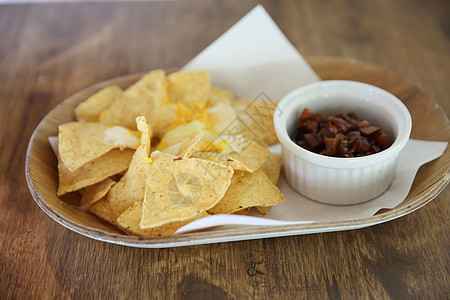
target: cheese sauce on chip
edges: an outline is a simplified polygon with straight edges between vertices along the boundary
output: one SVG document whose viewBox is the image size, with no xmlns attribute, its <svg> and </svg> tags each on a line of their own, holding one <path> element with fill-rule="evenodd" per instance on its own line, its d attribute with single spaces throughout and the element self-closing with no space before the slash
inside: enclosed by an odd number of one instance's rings
<svg viewBox="0 0 450 300">
<path fill-rule="evenodd" d="M 140 136 L 135 132 L 133 132 L 121 126 L 115 126 L 105 130 L 103 136 L 103 143 L 107 145 L 111 145 L 118 146 L 122 149 L 127 147 L 132 148 L 137 148 L 140 143 L 140 139 L 139 141 Z"/>
<path fill-rule="evenodd" d="M 206 70 L 173 72 L 167 75 L 163 69 L 151 71 L 125 90 L 117 86 L 109 86 L 93 95 L 75 109 L 76 122 L 61 124 L 58 128 L 58 197 L 77 190 L 82 192 L 80 207 L 111 223 L 129 234 L 144 236 L 170 236 L 180 227 L 196 219 L 215 214 L 246 214 L 253 207 L 265 215 L 270 207 L 283 201 L 284 197 L 276 186 L 281 168 L 281 157 L 271 154 L 266 146 L 278 142 L 273 127 L 272 114 L 267 114 L 260 122 L 260 108 L 270 108 L 274 111 L 276 101 L 235 99 L 232 92 L 211 86 L 209 74 Z"/>
</svg>

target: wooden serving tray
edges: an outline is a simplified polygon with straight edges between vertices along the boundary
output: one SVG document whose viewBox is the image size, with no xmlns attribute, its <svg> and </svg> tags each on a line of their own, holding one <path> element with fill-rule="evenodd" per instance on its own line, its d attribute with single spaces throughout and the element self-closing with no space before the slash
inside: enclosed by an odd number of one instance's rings
<svg viewBox="0 0 450 300">
<path fill-rule="evenodd" d="M 320 222 L 304 224 L 269 226 L 254 226 L 246 228 L 226 229 L 210 232 L 199 232 L 176 235 L 169 237 L 152 238 L 131 236 L 125 234 L 112 225 L 103 221 L 91 213 L 80 210 L 75 205 L 79 200 L 79 196 L 76 192 L 58 199 L 56 195 L 58 181 L 57 172 L 57 161 L 48 141 L 48 137 L 57 135 L 59 124 L 74 120 L 74 108 L 81 102 L 102 88 L 114 83 L 124 88 L 128 87 L 142 76 L 142 74 L 134 74 L 99 83 L 85 89 L 65 100 L 51 111 L 38 125 L 29 142 L 26 158 L 26 177 L 29 188 L 34 199 L 41 209 L 60 224 L 74 231 L 97 240 L 136 247 L 159 248 L 252 239 L 323 232 L 361 228 L 385 222 L 406 215 L 421 207 L 436 197 L 446 186 L 450 179 L 450 152 L 447 148 L 441 157 L 421 167 L 418 172 L 407 198 L 395 208 L 382 210 L 372 217 L 338 221 Z M 403 101 L 411 113 L 413 124 L 411 138 L 436 141 L 448 141 L 450 136 L 450 127 L 447 119 L 436 103 L 414 84 L 391 72 L 370 64 L 350 59 L 318 56 L 306 58 L 309 64 L 323 80 L 338 79 L 352 80 L 368 83 L 389 91 Z"/>
</svg>

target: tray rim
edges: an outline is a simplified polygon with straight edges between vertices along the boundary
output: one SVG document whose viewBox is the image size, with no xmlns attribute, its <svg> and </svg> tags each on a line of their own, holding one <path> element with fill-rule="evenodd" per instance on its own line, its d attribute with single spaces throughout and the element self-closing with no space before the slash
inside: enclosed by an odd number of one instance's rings
<svg viewBox="0 0 450 300">
<path fill-rule="evenodd" d="M 30 159 L 36 134 L 52 113 L 70 100 L 82 94 L 97 90 L 119 80 L 123 81 L 137 79 L 146 73 L 135 73 L 127 75 L 120 76 L 96 83 L 81 90 L 65 99 L 49 111 L 36 127 L 29 141 L 26 153 L 25 166 L 26 181 L 32 196 L 37 205 L 50 217 L 58 223 L 68 229 L 95 240 L 121 245 L 142 248 L 163 248 L 195 245 L 267 238 L 298 235 L 358 229 L 383 223 L 396 219 L 411 213 L 427 204 L 440 194 L 446 187 L 450 180 L 450 168 L 436 181 L 420 192 L 420 196 L 407 205 L 397 207 L 375 215 L 371 217 L 334 221 L 321 221 L 303 224 L 256 226 L 214 231 L 213 238 L 210 231 L 186 233 L 167 237 L 142 237 L 110 233 L 97 229 L 79 224 L 58 214 L 41 196 L 34 184 L 30 168 Z M 306 60 L 323 59 L 342 60 L 351 63 L 356 62 L 380 68 L 384 71 L 392 72 L 376 65 L 351 58 L 326 56 L 308 56 Z M 427 95 L 429 99 L 439 106 L 433 99 Z M 441 113 L 447 118 L 440 107 L 439 108 Z M 414 84 L 418 89 L 423 90 Z"/>
</svg>

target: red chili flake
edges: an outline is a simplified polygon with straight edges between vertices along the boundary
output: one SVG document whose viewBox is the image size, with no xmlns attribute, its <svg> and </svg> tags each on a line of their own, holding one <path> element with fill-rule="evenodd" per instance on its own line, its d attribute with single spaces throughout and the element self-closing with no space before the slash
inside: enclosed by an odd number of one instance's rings
<svg viewBox="0 0 450 300">
<path fill-rule="evenodd" d="M 358 149 L 359 145 L 359 141 L 360 140 L 356 139 L 353 144 L 351 151 L 351 153 L 353 153 Z"/>
<path fill-rule="evenodd" d="M 174 158 L 173 161 L 182 160 L 182 157 L 176 157 L 178 158 Z"/>
</svg>

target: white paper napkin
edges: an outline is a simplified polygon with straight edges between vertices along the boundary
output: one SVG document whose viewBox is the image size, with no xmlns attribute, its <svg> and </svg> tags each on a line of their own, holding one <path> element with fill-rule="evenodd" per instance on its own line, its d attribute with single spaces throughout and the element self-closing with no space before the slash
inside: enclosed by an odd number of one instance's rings
<svg viewBox="0 0 450 300">
<path fill-rule="evenodd" d="M 211 78 L 211 83 L 215 86 L 231 90 L 241 98 L 256 99 L 262 92 L 270 99 L 280 99 L 294 88 L 320 80 L 319 78 L 296 49 L 284 35 L 262 6 L 258 5 L 226 32 L 182 68 L 184 70 L 197 70 L 204 69 L 209 71 Z"/>
<path fill-rule="evenodd" d="M 304 59 L 288 40 L 267 13 L 262 6 L 258 5 L 226 32 L 187 64 L 183 69 L 188 70 L 206 69 L 210 72 L 212 85 L 232 90 L 237 96 L 253 99 L 258 97 L 262 92 L 268 98 L 279 99 L 292 90 L 300 86 L 320 80 Z M 271 208 L 264 217 L 256 212 L 246 216 L 226 215 L 216 215 L 197 220 L 178 230 L 177 233 L 219 226 L 279 225 L 323 221 L 347 220 L 373 216 L 381 208 L 394 208 L 404 200 L 408 194 L 416 174 L 420 166 L 442 155 L 448 144 L 444 142 L 433 142 L 410 140 L 407 145 L 401 153 L 395 179 L 389 189 L 376 199 L 361 204 L 345 206 L 337 206 L 324 204 L 310 200 L 293 190 L 282 175 L 277 186 L 287 199 L 282 203 Z M 272 148 L 272 152 L 281 152 L 279 145 Z"/>
</svg>

